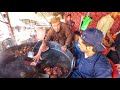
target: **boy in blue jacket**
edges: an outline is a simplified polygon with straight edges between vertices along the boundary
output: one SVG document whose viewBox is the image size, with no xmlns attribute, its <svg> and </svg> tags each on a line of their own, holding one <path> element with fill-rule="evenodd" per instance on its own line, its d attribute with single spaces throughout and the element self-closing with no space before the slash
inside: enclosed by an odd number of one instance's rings
<svg viewBox="0 0 120 90">
<path fill-rule="evenodd" d="M 80 38 L 79 36 L 78 45 L 80 49 L 79 53 L 79 57 L 76 62 L 76 68 L 72 73 L 71 78 L 112 78 L 112 69 L 111 65 L 106 56 L 102 54 L 102 51 L 105 49 L 103 45 L 102 46 L 103 34 L 101 31 L 94 28 L 89 28 L 91 29 L 88 29 L 82 32 L 82 34 Z"/>
</svg>

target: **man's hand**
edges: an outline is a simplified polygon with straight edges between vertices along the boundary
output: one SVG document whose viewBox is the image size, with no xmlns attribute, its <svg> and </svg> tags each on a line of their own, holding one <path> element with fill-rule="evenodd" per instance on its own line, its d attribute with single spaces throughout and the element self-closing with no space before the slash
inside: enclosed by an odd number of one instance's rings
<svg viewBox="0 0 120 90">
<path fill-rule="evenodd" d="M 116 47 L 111 47 L 110 50 L 115 51 L 116 51 L 115 48 Z"/>
<path fill-rule="evenodd" d="M 34 61 L 39 61 L 39 59 L 42 60 L 41 53 L 46 51 L 50 48 L 48 46 L 44 45 L 43 44 L 42 49 L 41 47 L 39 51 L 33 58 Z"/>
<path fill-rule="evenodd" d="M 107 42 L 104 38 L 103 40 L 103 44 L 107 47 L 110 47 L 110 44 L 108 42 L 108 40 Z"/>
<path fill-rule="evenodd" d="M 33 59 L 35 62 L 39 62 L 37 61 L 42 60 L 41 54 L 38 54 L 34 56 Z"/>
<path fill-rule="evenodd" d="M 37 53 L 38 54 L 34 56 L 33 59 L 34 61 L 30 63 L 30 65 L 35 66 L 36 66 L 38 61 L 41 60 L 42 60 L 41 54 Z"/>
<path fill-rule="evenodd" d="M 111 37 L 110 40 L 110 44 L 114 43 L 114 41 Z"/>
<path fill-rule="evenodd" d="M 120 75 L 120 64 L 115 64 L 116 67 Z"/>
<path fill-rule="evenodd" d="M 67 46 L 65 45 L 61 47 L 62 51 L 66 52 L 67 48 Z"/>
</svg>

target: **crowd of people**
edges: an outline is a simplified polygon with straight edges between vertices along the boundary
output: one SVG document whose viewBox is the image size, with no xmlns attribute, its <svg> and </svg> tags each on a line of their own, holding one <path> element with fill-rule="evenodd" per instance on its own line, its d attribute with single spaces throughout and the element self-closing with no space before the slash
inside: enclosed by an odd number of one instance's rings
<svg viewBox="0 0 120 90">
<path fill-rule="evenodd" d="M 81 31 L 82 30 L 78 30 L 74 31 L 73 28 L 75 24 L 75 23 L 71 18 L 71 14 L 67 15 L 66 20 L 67 20 L 65 23 L 60 21 L 60 18 L 58 17 L 53 17 L 50 22 L 51 26 L 52 26 L 49 31 L 48 31 L 44 37 L 45 37 L 42 41 L 42 43 L 37 54 L 36 54 L 33 59 L 35 63 L 36 62 L 40 60 L 42 60 L 41 55 L 41 53 L 46 51 L 48 49 L 47 42 L 51 40 L 56 41 L 60 44 L 62 45 L 61 48 L 64 52 L 68 49 L 72 52 L 75 59 L 76 64 L 70 76 L 72 78 L 112 78 L 113 69 L 108 57 L 115 65 L 119 76 L 120 70 L 120 63 L 119 65 L 120 59 L 120 50 L 119 46 L 120 40 L 120 35 L 119 30 L 115 33 L 116 37 L 113 38 L 110 32 L 110 28 L 111 28 L 114 22 L 114 18 L 118 16 L 119 16 L 119 12 L 115 16 L 113 12 L 107 15 L 102 17 L 98 22 L 96 28 L 86 28 L 88 29 Z M 107 54 L 102 53 L 108 48 Z M 106 40 L 106 37 L 108 37 L 108 40 Z M 115 55 L 117 56 L 112 56 Z M 111 52 L 108 52 L 109 51 Z"/>
</svg>

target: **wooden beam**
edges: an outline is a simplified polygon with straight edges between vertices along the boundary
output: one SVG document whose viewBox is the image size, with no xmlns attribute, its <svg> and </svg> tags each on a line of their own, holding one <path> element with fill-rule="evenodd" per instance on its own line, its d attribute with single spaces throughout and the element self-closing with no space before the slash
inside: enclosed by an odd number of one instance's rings
<svg viewBox="0 0 120 90">
<path fill-rule="evenodd" d="M 13 28 L 12 28 L 9 17 L 8 12 L 4 12 L 6 13 L 6 18 L 8 22 L 9 27 L 13 37 L 15 40 L 14 33 Z"/>
</svg>

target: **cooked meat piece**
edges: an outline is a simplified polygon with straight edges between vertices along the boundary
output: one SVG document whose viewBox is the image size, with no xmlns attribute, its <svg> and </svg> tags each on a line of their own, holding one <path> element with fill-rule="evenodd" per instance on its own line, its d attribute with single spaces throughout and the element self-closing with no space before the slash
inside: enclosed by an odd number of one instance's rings
<svg viewBox="0 0 120 90">
<path fill-rule="evenodd" d="M 50 71 L 46 72 L 46 74 L 51 75 L 52 73 L 53 72 Z"/>
<path fill-rule="evenodd" d="M 57 70 L 57 76 L 61 76 L 62 74 L 62 70 Z"/>
<path fill-rule="evenodd" d="M 15 57 L 18 57 L 19 55 L 19 51 L 17 49 L 15 52 Z"/>
<path fill-rule="evenodd" d="M 55 70 L 52 71 L 53 75 L 57 75 L 57 71 Z"/>
<path fill-rule="evenodd" d="M 57 78 L 57 76 L 55 75 L 51 75 L 50 78 Z"/>
<path fill-rule="evenodd" d="M 66 73 L 69 71 L 65 68 L 63 68 L 63 72 Z"/>
</svg>

